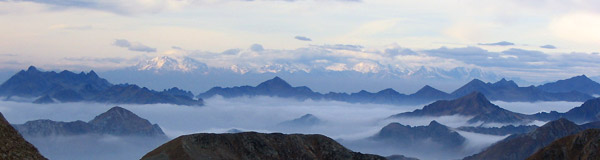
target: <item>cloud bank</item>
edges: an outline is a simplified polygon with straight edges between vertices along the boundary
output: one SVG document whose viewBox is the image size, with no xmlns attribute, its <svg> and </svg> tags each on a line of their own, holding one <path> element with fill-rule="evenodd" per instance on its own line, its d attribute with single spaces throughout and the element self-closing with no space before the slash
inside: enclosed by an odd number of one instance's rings
<svg viewBox="0 0 600 160">
<path fill-rule="evenodd" d="M 467 117 L 453 116 L 387 120 L 382 120 L 393 114 L 414 110 L 423 106 L 396 106 L 369 104 L 350 104 L 341 102 L 321 101 L 308 101 L 300 102 L 295 100 L 266 97 L 226 99 L 216 97 L 206 100 L 206 106 L 200 107 L 177 106 L 164 104 L 150 105 L 119 105 L 152 122 L 158 124 L 171 139 L 181 135 L 201 132 L 216 133 L 223 133 L 233 129 L 246 131 L 323 134 L 339 141 L 344 145 L 356 151 L 385 155 L 396 154 L 412 155 L 401 148 L 388 148 L 377 143 L 362 140 L 375 134 L 384 126 L 393 121 L 412 126 L 427 125 L 432 119 L 451 127 L 456 127 L 464 125 Z M 84 157 L 100 157 L 100 159 L 136 159 L 166 140 L 150 140 L 137 137 L 132 138 L 108 136 L 86 135 L 74 137 L 54 137 L 47 139 L 38 139 L 27 137 L 45 155 L 52 159 L 69 159 L 68 157 L 76 159 L 88 159 Z M 42 105 L 38 104 L 0 101 L 0 110 L 11 124 L 21 124 L 29 120 L 44 119 L 59 121 L 91 120 L 95 116 L 108 110 L 114 105 L 90 103 L 67 103 Z M 473 153 L 502 138 L 502 136 L 493 136 L 459 132 L 468 139 L 463 153 L 453 153 L 453 156 L 458 157 Z M 526 108 L 527 112 L 545 111 L 550 107 L 565 110 L 571 103 L 532 103 L 528 104 L 502 103 L 495 102 L 501 106 L 510 109 Z M 282 127 L 278 127 L 279 123 L 297 118 L 306 114 L 312 114 L 322 120 L 320 124 L 297 129 Z M 84 154 L 73 154 L 72 151 L 77 151 Z"/>
<path fill-rule="evenodd" d="M 495 46 L 510 46 L 515 45 L 514 43 L 505 41 L 500 41 L 502 42 L 490 43 L 479 43 L 479 45 Z"/>
<path fill-rule="evenodd" d="M 154 52 L 156 52 L 156 48 L 153 48 L 145 45 L 138 42 L 131 42 L 127 40 L 123 39 L 116 39 L 112 44 L 118 47 L 126 48 L 131 51 L 145 52 L 149 53 Z"/>
</svg>

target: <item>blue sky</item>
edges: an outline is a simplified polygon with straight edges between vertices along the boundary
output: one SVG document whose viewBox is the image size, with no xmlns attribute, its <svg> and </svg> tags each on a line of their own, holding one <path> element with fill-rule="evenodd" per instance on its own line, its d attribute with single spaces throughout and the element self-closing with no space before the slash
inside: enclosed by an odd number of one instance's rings
<svg viewBox="0 0 600 160">
<path fill-rule="evenodd" d="M 24 68 L 30 65 L 69 69 L 84 66 L 100 69 L 111 69 L 133 65 L 140 59 L 164 55 L 193 57 L 212 66 L 225 67 L 243 62 L 259 65 L 281 62 L 297 65 L 314 65 L 308 61 L 320 62 L 333 69 L 350 68 L 372 64 L 397 65 L 409 67 L 430 66 L 449 68 L 458 66 L 477 67 L 514 76 L 536 76 L 547 74 L 563 76 L 577 74 L 600 75 L 596 71 L 600 65 L 600 2 L 577 0 L 534 0 L 530 1 L 510 0 L 481 1 L 469 0 L 410 1 L 406 0 L 258 0 L 250 1 L 214 0 L 0 0 L 0 68 Z M 353 50 L 339 47 L 355 46 Z M 255 50 L 258 44 L 262 50 Z"/>
</svg>

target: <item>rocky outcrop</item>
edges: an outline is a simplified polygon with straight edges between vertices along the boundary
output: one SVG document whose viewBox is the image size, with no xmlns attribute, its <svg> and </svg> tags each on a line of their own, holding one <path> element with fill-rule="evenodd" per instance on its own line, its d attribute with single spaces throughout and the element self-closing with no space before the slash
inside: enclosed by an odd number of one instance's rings
<svg viewBox="0 0 600 160">
<path fill-rule="evenodd" d="M 332 139 L 322 135 L 283 134 L 279 133 L 268 134 L 252 132 L 243 132 L 245 133 L 225 134 L 214 134 L 204 133 L 181 136 L 164 144 L 143 156 L 141 160 L 168 160 L 208 159 L 221 160 L 270 159 L 297 159 L 326 160 L 332 159 L 377 160 L 384 160 L 385 158 L 380 156 L 358 153 L 347 149 Z"/>
<path fill-rule="evenodd" d="M 0 112 L 0 159 L 13 160 L 45 160 L 46 158 L 40 154 L 38 150 L 34 146 L 28 142 L 9 124 Z"/>
<path fill-rule="evenodd" d="M 555 140 L 560 138 L 566 136 L 580 132 L 582 128 L 576 124 L 566 119 L 560 119 L 555 121 L 549 122 L 533 131 L 528 133 L 509 136 L 505 139 L 494 144 L 478 154 L 463 158 L 466 160 L 521 160 L 527 158 L 539 149 L 551 143 Z"/>
<path fill-rule="evenodd" d="M 526 160 L 545 160 L 549 159 L 556 160 L 583 160 L 600 159 L 600 129 L 589 129 L 579 133 L 565 137 L 559 139 L 553 142 L 549 145 L 539 150 Z"/>
</svg>

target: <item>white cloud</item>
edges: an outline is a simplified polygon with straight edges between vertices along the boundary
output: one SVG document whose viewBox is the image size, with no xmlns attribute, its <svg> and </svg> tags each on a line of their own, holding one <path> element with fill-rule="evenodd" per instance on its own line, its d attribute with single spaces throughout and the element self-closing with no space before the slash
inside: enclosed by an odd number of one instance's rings
<svg viewBox="0 0 600 160">
<path fill-rule="evenodd" d="M 576 12 L 560 16 L 552 20 L 549 25 L 549 30 L 552 31 L 553 35 L 566 40 L 575 42 L 579 43 L 592 44 L 600 44 L 600 30 L 597 29 L 600 28 L 600 13 L 584 12 Z"/>
</svg>

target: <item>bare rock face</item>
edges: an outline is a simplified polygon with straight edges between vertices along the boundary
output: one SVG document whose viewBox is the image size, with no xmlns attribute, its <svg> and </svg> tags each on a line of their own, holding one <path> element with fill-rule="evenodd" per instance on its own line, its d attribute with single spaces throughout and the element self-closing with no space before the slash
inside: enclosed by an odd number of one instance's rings
<svg viewBox="0 0 600 160">
<path fill-rule="evenodd" d="M 226 159 L 230 160 L 271 159 L 302 160 L 306 159 L 317 160 L 323 160 L 336 159 L 343 160 L 347 159 L 360 160 L 385 160 L 385 158 L 380 156 L 358 153 L 347 149 L 332 139 L 322 135 L 312 135 L 292 134 L 288 135 L 279 133 L 268 134 L 252 132 L 243 132 L 245 133 L 225 134 L 212 134 L 204 133 L 181 136 L 164 144 L 142 157 L 143 160 L 177 160 L 200 159 L 210 159 L 217 160 Z"/>
<path fill-rule="evenodd" d="M 559 139 L 555 141 L 549 145 L 539 150 L 534 154 L 527 159 L 530 160 L 541 160 L 550 159 L 573 160 L 580 160 L 585 159 L 589 160 L 594 159 L 600 159 L 600 148 L 597 146 L 600 146 L 600 129 L 589 129 L 576 134 L 572 135 Z"/>
<path fill-rule="evenodd" d="M 0 112 L 0 159 L 5 160 L 45 160 L 46 158 L 42 156 L 34 146 L 28 142 L 9 124 Z"/>
<path fill-rule="evenodd" d="M 561 119 L 549 122 L 531 132 L 523 134 L 512 135 L 503 140 L 496 143 L 489 147 L 485 150 L 477 154 L 464 158 L 464 160 L 521 160 L 526 158 L 545 146 L 562 137 L 577 133 L 583 130 L 580 126 L 566 119 L 562 118 Z"/>
</svg>

